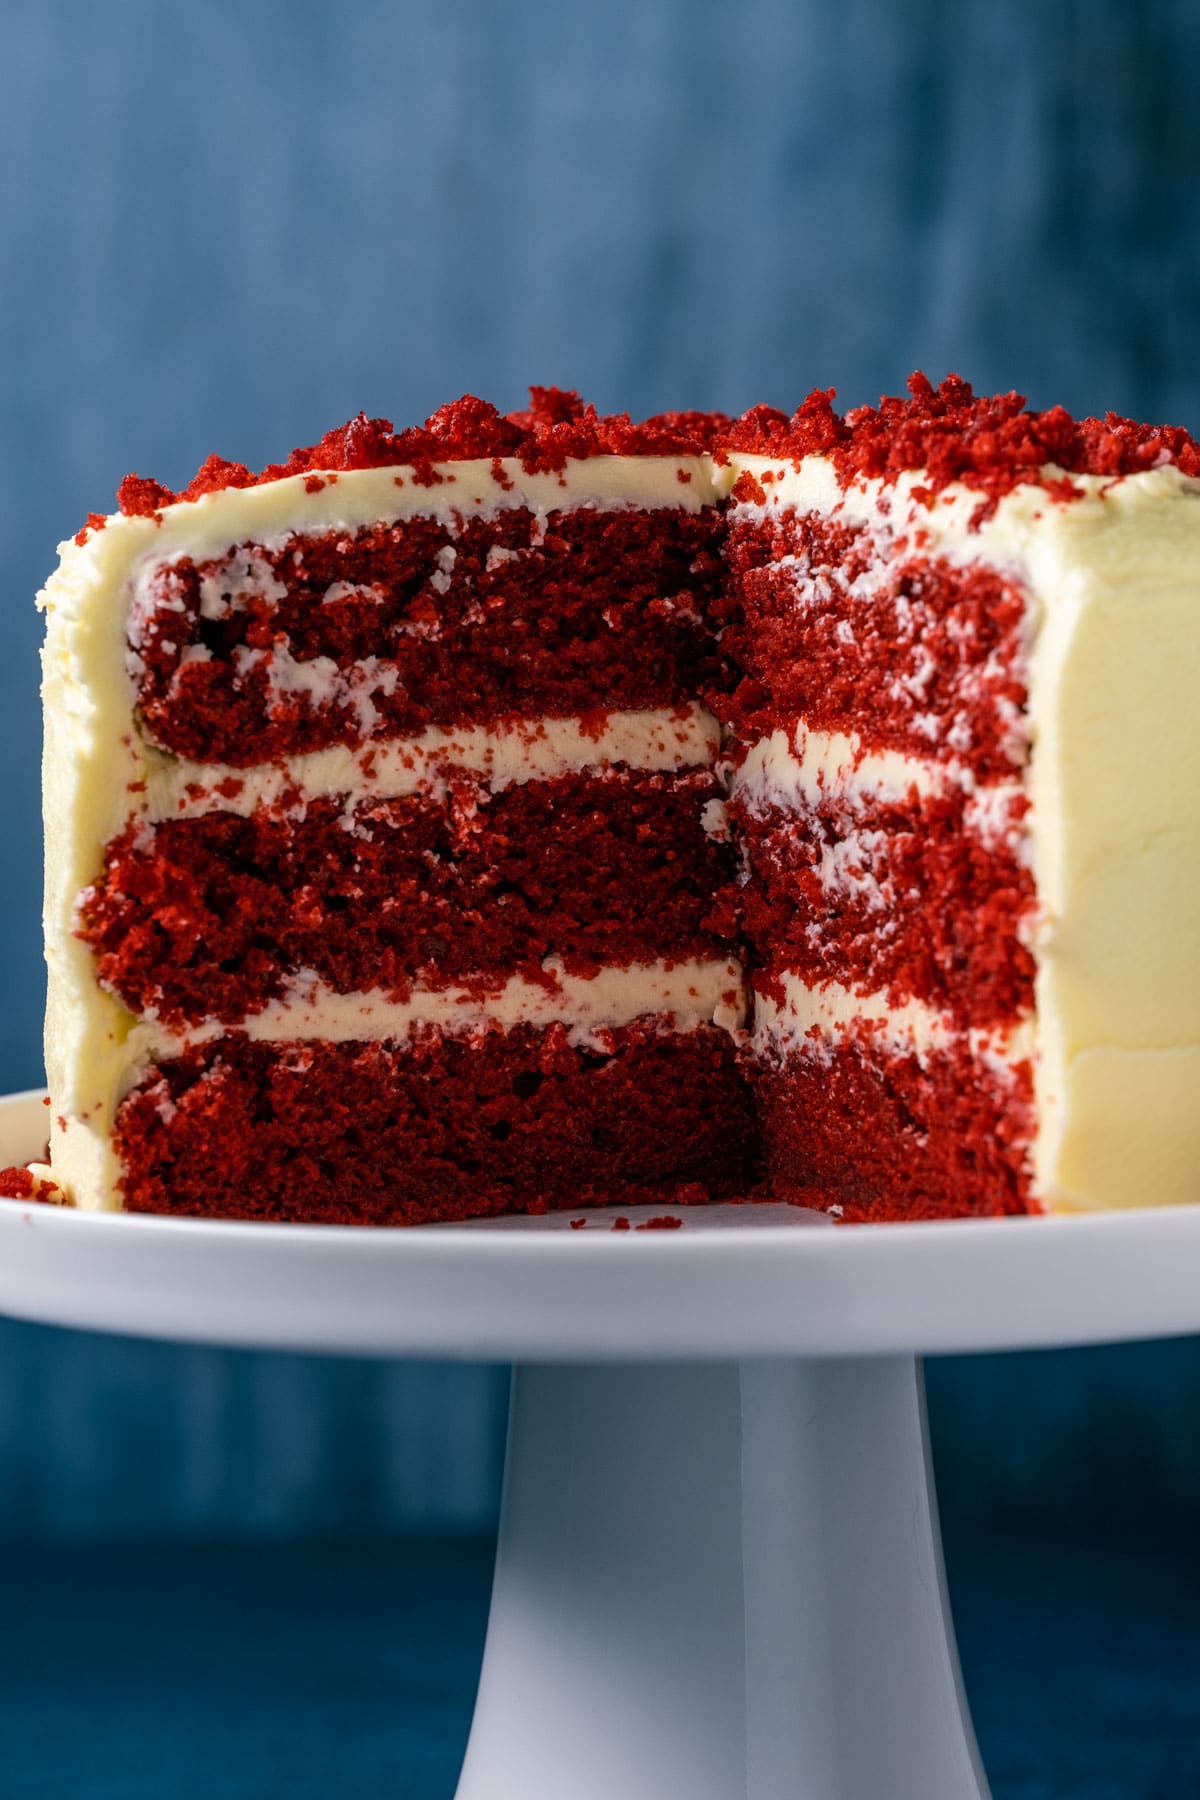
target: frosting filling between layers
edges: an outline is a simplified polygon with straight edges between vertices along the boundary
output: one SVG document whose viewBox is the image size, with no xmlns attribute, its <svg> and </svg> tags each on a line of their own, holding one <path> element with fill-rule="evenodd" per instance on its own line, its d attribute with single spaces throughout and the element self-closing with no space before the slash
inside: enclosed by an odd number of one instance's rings
<svg viewBox="0 0 1200 1800">
<path fill-rule="evenodd" d="M 891 750 L 867 750 L 856 734 L 812 730 L 801 720 L 790 733 L 780 728 L 753 742 L 733 765 L 730 788 L 749 812 L 758 813 L 772 807 L 786 808 L 843 795 L 883 802 L 903 802 L 915 797 L 943 794 L 956 787 L 967 792 L 969 810 L 985 833 L 1026 790 L 1024 781 L 1002 779 L 980 783 L 968 768 Z"/>
<path fill-rule="evenodd" d="M 1010 1069 L 1033 1060 L 1037 1033 L 1031 1016 L 1003 1028 L 962 1030 L 943 1014 L 913 998 L 897 1005 L 880 993 L 863 994 L 831 981 L 815 988 L 786 970 L 768 977 L 775 994 L 755 984 L 752 1051 L 765 1060 L 791 1055 L 825 1056 L 835 1039 L 860 1026 L 891 1053 L 910 1054 L 923 1063 L 933 1054 L 961 1042 L 974 1058 Z"/>
<path fill-rule="evenodd" d="M 522 1024 L 540 1029 L 562 1023 L 572 1044 L 583 1048 L 601 1044 L 604 1033 L 652 1015 L 669 1032 L 686 1033 L 711 1022 L 732 1033 L 740 1027 L 746 1010 L 739 963 L 690 959 L 605 968 L 590 978 L 569 973 L 558 959 L 548 958 L 537 980 L 523 974 L 488 974 L 440 988 L 417 988 L 401 1001 L 380 990 L 339 994 L 312 971 L 302 970 L 290 978 L 286 994 L 231 1027 L 214 1020 L 180 1033 L 167 1032 L 148 1019 L 135 1026 L 125 1044 L 130 1066 L 170 1058 L 190 1045 L 209 1042 L 234 1031 L 254 1041 L 295 1042 L 308 1039 L 403 1042 L 427 1026 L 454 1037 L 492 1029 L 509 1031 Z"/>
<path fill-rule="evenodd" d="M 389 799 L 424 793 L 443 798 L 450 783 L 463 777 L 482 781 L 492 791 L 618 764 L 634 770 L 670 772 L 715 765 L 722 735 L 715 717 L 697 701 L 676 707 L 612 712 L 595 717 L 500 720 L 486 725 L 432 726 L 417 735 L 359 746 L 339 745 L 251 769 L 192 762 L 148 751 L 144 813 L 150 822 L 220 810 L 248 816 L 260 807 L 304 805 L 315 799 L 343 795 L 360 799 Z"/>
</svg>

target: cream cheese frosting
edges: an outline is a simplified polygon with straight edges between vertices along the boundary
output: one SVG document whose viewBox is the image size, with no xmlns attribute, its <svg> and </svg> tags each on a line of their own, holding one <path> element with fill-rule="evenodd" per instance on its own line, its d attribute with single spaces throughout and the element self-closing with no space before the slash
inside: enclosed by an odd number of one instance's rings
<svg viewBox="0 0 1200 1800">
<path fill-rule="evenodd" d="M 618 766 L 645 772 L 676 772 L 714 767 L 720 753 L 721 733 L 716 718 L 697 702 L 684 707 L 610 712 L 601 725 L 579 718 L 549 718 L 505 721 L 489 726 L 431 727 L 411 737 L 373 742 L 364 748 L 340 745 L 250 769 L 196 763 L 146 748 L 146 817 L 152 822 L 222 810 L 249 816 L 260 804 L 269 807 L 290 796 L 302 804 L 331 796 L 353 795 L 356 800 L 384 800 L 420 794 L 443 798 L 451 782 L 476 779 L 494 793 L 517 785 Z"/>
<path fill-rule="evenodd" d="M 1035 1024 L 1028 1018 L 1002 1030 L 963 1029 L 924 1002 L 914 999 L 892 1004 L 883 992 L 861 993 L 835 981 L 809 985 L 793 972 L 778 977 L 783 999 L 764 992 L 755 992 L 751 1046 L 760 1057 L 801 1049 L 818 1055 L 857 1025 L 865 1025 L 889 1049 L 914 1056 L 923 1064 L 935 1053 L 963 1043 L 974 1057 L 1011 1068 L 1030 1060 L 1035 1050 Z"/>
</svg>

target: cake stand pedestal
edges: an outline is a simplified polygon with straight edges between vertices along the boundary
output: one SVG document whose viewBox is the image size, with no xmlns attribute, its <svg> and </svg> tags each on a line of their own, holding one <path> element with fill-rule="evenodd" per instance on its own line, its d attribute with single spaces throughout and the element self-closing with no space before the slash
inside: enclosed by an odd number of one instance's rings
<svg viewBox="0 0 1200 1800">
<path fill-rule="evenodd" d="M 523 1365 L 515 1375 L 507 1482 L 486 1655 L 459 1800 L 520 1796 L 588 1800 L 802 1800 L 976 1800 L 986 1792 L 962 1695 L 944 1590 L 928 1472 L 920 1375 L 911 1357 L 572 1368 Z"/>
<path fill-rule="evenodd" d="M 986 1792 L 961 1689 L 942 1573 L 917 1357 L 924 1352 L 1078 1343 L 1178 1334 L 1200 1329 L 1200 1208 L 1050 1219 L 840 1229 L 792 1209 L 721 1207 L 685 1214 L 679 1230 L 611 1230 L 604 1214 L 573 1231 L 562 1217 L 389 1232 L 89 1215 L 0 1201 L 0 1314 L 177 1340 L 338 1353 L 502 1359 L 516 1363 L 507 1476 L 491 1620 L 460 1800 L 979 1800 Z M 46 1119 L 37 1094 L 0 1101 L 0 1163 L 37 1155 Z"/>
</svg>

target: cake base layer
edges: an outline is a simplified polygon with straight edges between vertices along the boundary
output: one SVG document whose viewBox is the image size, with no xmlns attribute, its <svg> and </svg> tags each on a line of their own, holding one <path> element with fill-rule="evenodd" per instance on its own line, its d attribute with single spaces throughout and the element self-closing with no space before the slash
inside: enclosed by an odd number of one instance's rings
<svg viewBox="0 0 1200 1800">
<path fill-rule="evenodd" d="M 346 1224 L 408 1224 L 613 1203 L 698 1203 L 741 1196 L 753 1183 L 754 1121 L 730 1034 L 712 1025 L 674 1036 L 647 1021 L 606 1034 L 607 1051 L 572 1046 L 562 1026 L 450 1039 L 430 1031 L 406 1044 L 305 1042 L 283 1045 L 226 1037 L 151 1068 L 120 1106 L 116 1126 L 123 1204 L 129 1211 Z"/>
<path fill-rule="evenodd" d="M 1028 1062 L 1011 1068 L 973 1054 L 965 1041 L 918 1054 L 885 1044 L 861 1027 L 835 1039 L 814 1041 L 812 1048 L 764 1060 L 751 1071 L 758 1102 L 766 1183 L 773 1199 L 839 1211 L 845 1220 L 872 1221 L 1010 1214 L 1034 1210 L 1028 1154 L 1033 1118 L 1033 1076 Z"/>
</svg>

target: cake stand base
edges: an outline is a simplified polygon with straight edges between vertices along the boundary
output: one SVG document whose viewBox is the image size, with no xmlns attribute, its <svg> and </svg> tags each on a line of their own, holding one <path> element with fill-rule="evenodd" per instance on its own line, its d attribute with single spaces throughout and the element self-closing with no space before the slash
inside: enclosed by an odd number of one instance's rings
<svg viewBox="0 0 1200 1800">
<path fill-rule="evenodd" d="M 919 1363 L 900 1357 L 698 1365 L 519 1366 L 514 1379 L 506 1485 L 493 1597 L 479 1697 L 457 1800 L 895 1800 L 980 1800 L 987 1792 L 963 1696 L 943 1578 Z"/>
</svg>

